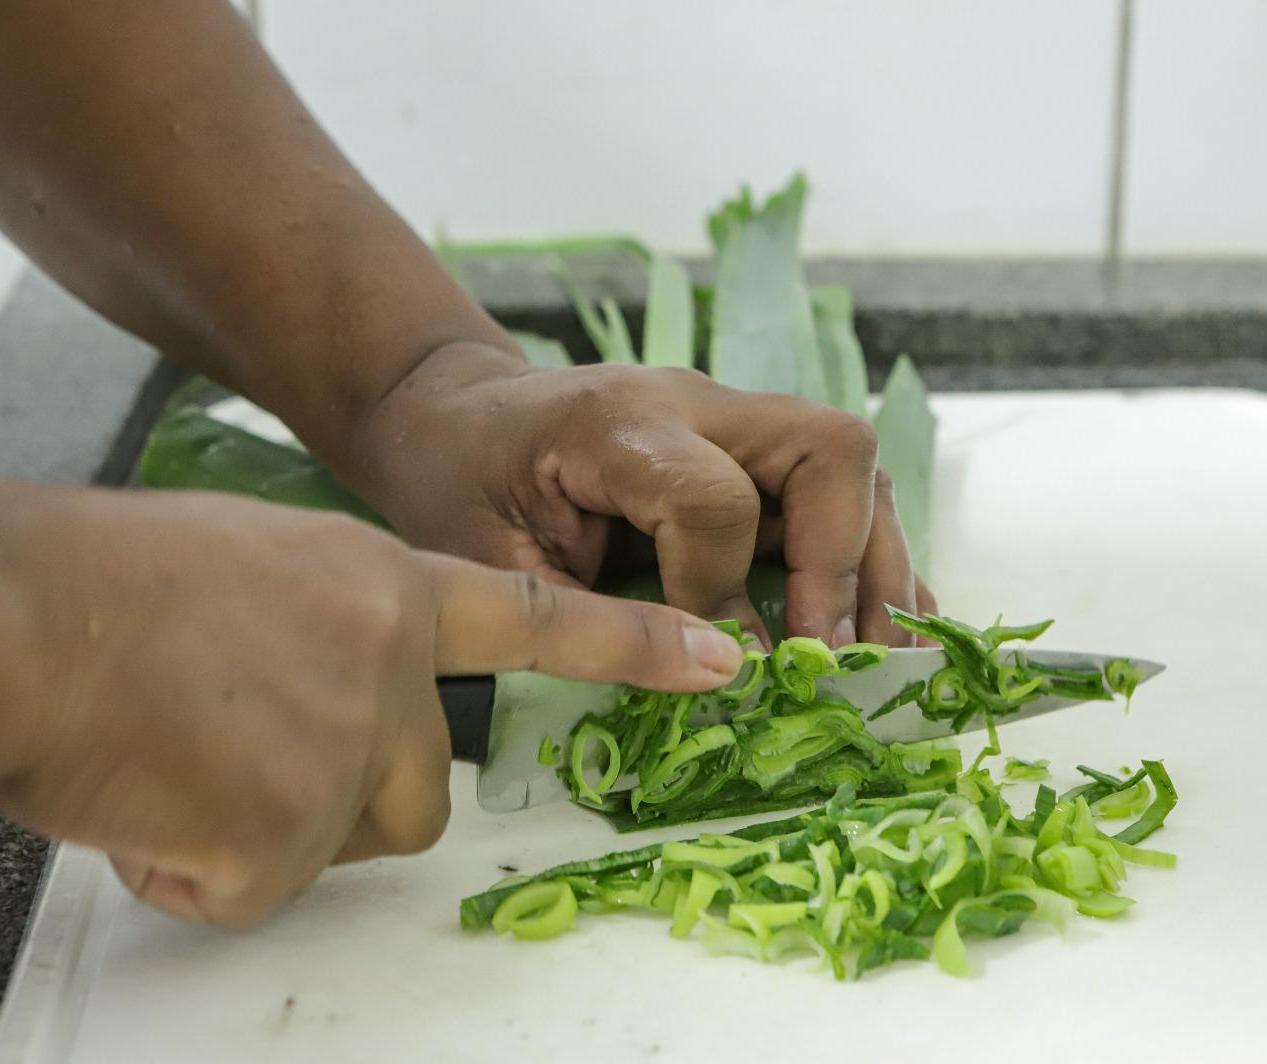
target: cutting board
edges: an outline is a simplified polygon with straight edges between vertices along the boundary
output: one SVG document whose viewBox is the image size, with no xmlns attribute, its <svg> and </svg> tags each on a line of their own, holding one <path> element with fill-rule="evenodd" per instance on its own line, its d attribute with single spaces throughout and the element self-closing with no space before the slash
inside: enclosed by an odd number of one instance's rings
<svg viewBox="0 0 1267 1064">
<path fill-rule="evenodd" d="M 765 967 L 669 939 L 664 922 L 631 914 L 581 920 L 576 931 L 549 943 L 529 944 L 458 930 L 457 902 L 514 869 L 528 870 L 633 844 L 566 804 L 494 818 L 476 808 L 472 767 L 454 766 L 452 825 L 428 854 L 335 870 L 263 928 L 242 935 L 183 925 L 132 902 L 94 854 L 64 847 L 53 871 L 0 1028 L 0 1059 L 34 1064 L 106 1062 L 565 1061 L 641 1061 L 994 1060 L 1260 1060 L 1267 1035 L 1264 902 L 1267 720 L 1267 397 L 1231 391 L 1138 394 L 957 395 L 936 400 L 942 427 L 936 492 L 935 583 L 946 611 L 970 620 L 1058 618 L 1047 645 L 1137 654 L 1167 662 L 1170 670 L 1140 692 L 1131 712 L 1099 703 L 1007 727 L 1003 746 L 1015 756 L 1051 758 L 1064 784 L 1078 761 L 1112 769 L 1143 757 L 1165 757 L 1182 801 L 1157 843 L 1180 854 L 1178 871 L 1133 870 L 1127 889 L 1139 906 L 1115 922 L 1080 920 L 1065 940 L 1038 928 L 970 947 L 977 975 L 956 981 L 928 965 L 903 965 L 842 985 L 808 962 Z"/>
</svg>

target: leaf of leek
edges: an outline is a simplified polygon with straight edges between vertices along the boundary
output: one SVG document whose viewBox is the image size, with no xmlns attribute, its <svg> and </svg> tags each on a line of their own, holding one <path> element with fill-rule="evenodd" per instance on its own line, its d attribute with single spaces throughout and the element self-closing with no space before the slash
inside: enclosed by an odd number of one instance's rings
<svg viewBox="0 0 1267 1064">
<path fill-rule="evenodd" d="M 902 354 L 898 359 L 884 387 L 882 403 L 873 421 L 879 442 L 879 462 L 892 478 L 898 512 L 905 530 L 915 570 L 927 579 L 929 572 L 931 521 L 931 491 L 936 420 L 929 405 L 926 388 L 908 357 Z"/>
<path fill-rule="evenodd" d="M 825 384 L 825 400 L 840 409 L 860 417 L 867 417 L 868 380 L 863 352 L 854 329 L 854 311 L 852 293 L 845 286 L 819 286 L 811 291 L 811 303 L 816 334 L 823 361 Z"/>
<path fill-rule="evenodd" d="M 827 394 L 811 309 L 798 252 L 800 222 L 807 190 L 805 179 L 798 174 L 785 189 L 771 196 L 762 207 L 755 207 L 747 190 L 711 215 L 708 226 L 718 252 L 709 364 L 709 373 L 722 384 L 753 391 L 773 391 L 822 401 Z"/>
<path fill-rule="evenodd" d="M 563 345 L 557 341 L 528 332 L 514 331 L 512 335 L 523 351 L 528 362 L 532 365 L 544 368 L 567 368 L 574 364 Z"/>
<path fill-rule="evenodd" d="M 649 274 L 642 361 L 649 366 L 692 368 L 694 364 L 694 306 L 690 278 L 684 266 L 674 258 L 660 253 L 652 257 Z"/>
</svg>

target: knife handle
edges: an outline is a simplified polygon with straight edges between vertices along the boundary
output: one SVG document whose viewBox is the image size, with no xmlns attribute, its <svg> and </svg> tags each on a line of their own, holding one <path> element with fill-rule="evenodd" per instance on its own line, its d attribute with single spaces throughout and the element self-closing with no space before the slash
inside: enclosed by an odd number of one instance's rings
<svg viewBox="0 0 1267 1064">
<path fill-rule="evenodd" d="M 487 756 L 494 692 L 494 676 L 441 677 L 436 680 L 444 715 L 448 724 L 454 758 L 471 761 L 481 765 Z"/>
</svg>

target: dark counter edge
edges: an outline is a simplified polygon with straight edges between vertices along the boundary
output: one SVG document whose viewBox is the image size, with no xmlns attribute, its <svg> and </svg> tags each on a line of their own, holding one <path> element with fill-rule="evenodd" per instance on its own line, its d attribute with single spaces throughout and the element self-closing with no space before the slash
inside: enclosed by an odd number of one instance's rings
<svg viewBox="0 0 1267 1064">
<path fill-rule="evenodd" d="M 869 356 L 874 389 L 898 353 L 912 354 L 933 391 L 1077 388 L 1236 387 L 1267 391 L 1267 258 L 1125 263 L 1115 274 L 1092 260 L 814 260 L 807 269 L 813 283 L 845 283 L 853 289 L 858 306 L 858 331 Z M 582 358 L 593 358 L 592 348 L 545 266 L 521 261 L 469 264 L 466 277 L 477 296 L 507 325 L 558 338 Z M 0 996 L 5 988 L 53 853 L 47 843 L 0 820 Z M 117 430 L 90 465 L 92 483 L 107 485 L 125 484 L 132 476 L 148 430 L 187 372 L 164 360 L 157 360 L 116 416 Z M 602 258 L 577 264 L 586 285 L 614 296 L 628 315 L 635 342 L 640 340 L 643 290 L 640 269 L 628 261 Z M 0 311 L 0 325 L 32 291 L 44 300 L 54 289 L 31 272 Z M 87 312 L 63 295 L 56 296 L 82 329 Z M 704 265 L 691 262 L 697 280 L 707 281 Z M 116 332 L 97 318 L 93 326 L 104 335 Z"/>
</svg>

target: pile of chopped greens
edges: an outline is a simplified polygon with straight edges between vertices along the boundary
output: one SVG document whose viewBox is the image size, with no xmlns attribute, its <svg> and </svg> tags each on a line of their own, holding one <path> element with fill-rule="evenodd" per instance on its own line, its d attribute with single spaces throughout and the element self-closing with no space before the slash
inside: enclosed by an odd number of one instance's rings
<svg viewBox="0 0 1267 1064">
<path fill-rule="evenodd" d="M 848 782 L 821 809 L 719 835 L 704 834 L 691 841 L 661 843 L 558 866 L 531 878 L 517 877 L 461 902 L 461 924 L 468 929 L 490 928 L 526 939 L 552 939 L 573 927 L 579 910 L 600 915 L 628 909 L 660 913 L 671 920 L 670 934 L 683 939 L 698 928 L 708 949 L 770 962 L 790 954 L 815 954 L 826 960 L 839 980 L 896 961 L 934 959 L 947 973 L 967 975 L 964 933 L 995 937 L 1014 933 L 1032 916 L 1063 929 L 1073 912 L 1103 918 L 1119 915 L 1135 903 L 1120 892 L 1128 864 L 1173 868 L 1175 856 L 1136 845 L 1161 826 L 1177 795 L 1161 762 L 1145 761 L 1142 769 L 1126 780 L 1079 766 L 1092 782 L 1060 795 L 1042 784 L 1033 811 L 1018 817 L 986 768 L 965 772 L 945 787 L 884 798 L 861 798 Z M 1138 815 L 1138 819 L 1112 836 L 1102 830 L 1101 822 Z"/>
<path fill-rule="evenodd" d="M 990 744 L 965 772 L 955 748 L 941 742 L 882 745 L 869 735 L 858 710 L 844 702 L 816 698 L 818 679 L 882 661 L 885 649 L 861 643 L 833 653 L 816 640 L 785 639 L 769 657 L 750 651 L 741 677 L 711 698 L 627 690 L 612 713 L 580 722 L 561 751 L 546 739 L 542 757 L 557 759 L 577 801 L 606 811 L 622 823 L 657 824 L 750 812 L 832 791 L 830 801 L 813 811 L 687 841 L 659 843 L 512 878 L 461 902 L 460 921 L 467 930 L 490 928 L 523 939 L 551 939 L 573 928 L 578 914 L 640 910 L 664 915 L 675 938 L 699 937 L 708 950 L 770 962 L 794 955 L 818 956 L 841 980 L 899 960 L 933 960 L 950 975 L 969 974 L 964 935 L 997 937 L 1014 933 L 1032 916 L 1062 930 L 1075 912 L 1098 919 L 1118 916 L 1135 903 L 1120 890 L 1130 864 L 1172 869 L 1175 855 L 1138 846 L 1162 825 L 1178 796 L 1161 761 L 1144 760 L 1138 771 L 1120 776 L 1079 765 L 1086 782 L 1060 794 L 1047 785 L 1048 763 L 1010 758 L 1000 781 L 981 762 L 1000 751 L 992 722 L 1045 693 L 1067 693 L 1083 699 L 1130 695 L 1140 678 L 1128 661 L 1113 661 L 1101 674 L 1045 669 L 1016 654 L 1004 662 L 998 649 L 1005 640 L 1036 638 L 1048 625 L 978 630 L 944 617 L 917 618 L 894 610 L 897 623 L 942 641 L 950 664 L 930 681 L 900 692 L 871 716 L 914 702 L 925 715 L 961 730 L 977 713 L 985 716 Z M 1008 804 L 1003 789 L 1018 782 L 1040 782 L 1032 810 L 1021 816 Z M 597 777 L 585 762 L 592 747 L 606 758 Z M 623 792 L 614 788 L 623 771 L 636 772 L 637 783 Z M 1112 835 L 1101 826 L 1117 819 L 1132 821 Z"/>
<path fill-rule="evenodd" d="M 670 694 L 625 688 L 609 713 L 585 716 L 560 744 L 548 735 L 541 744 L 540 761 L 555 766 L 575 802 L 603 813 L 619 831 L 782 809 L 824 801 L 846 785 L 866 799 L 932 789 L 950 785 L 963 769 L 958 748 L 947 740 L 881 744 L 866 729 L 861 709 L 837 694 L 820 692 L 820 681 L 874 667 L 887 657 L 886 646 L 856 643 L 833 652 L 818 639 L 795 637 L 783 640 L 769 656 L 748 646 L 740 675 L 728 687 L 702 694 Z M 909 684 L 868 715 L 872 721 L 912 702 L 929 721 L 946 721 L 957 734 L 976 718 L 984 718 L 991 739 L 983 754 L 999 753 L 994 723 L 1044 695 L 1110 700 L 1115 692 L 1130 695 L 1140 677 L 1128 661 L 1112 660 L 1103 671 L 1055 669 L 1028 660 L 1023 653 L 1002 654 L 1000 648 L 1009 641 L 1031 641 L 1047 630 L 1051 622 L 1015 627 L 996 624 L 983 631 L 944 616 L 917 617 L 891 607 L 890 616 L 903 628 L 940 641 L 949 663 L 928 681 Z M 1033 780 L 1035 767 L 1018 765 L 1005 778 Z M 743 643 L 738 626 L 721 625 Z"/>
</svg>

